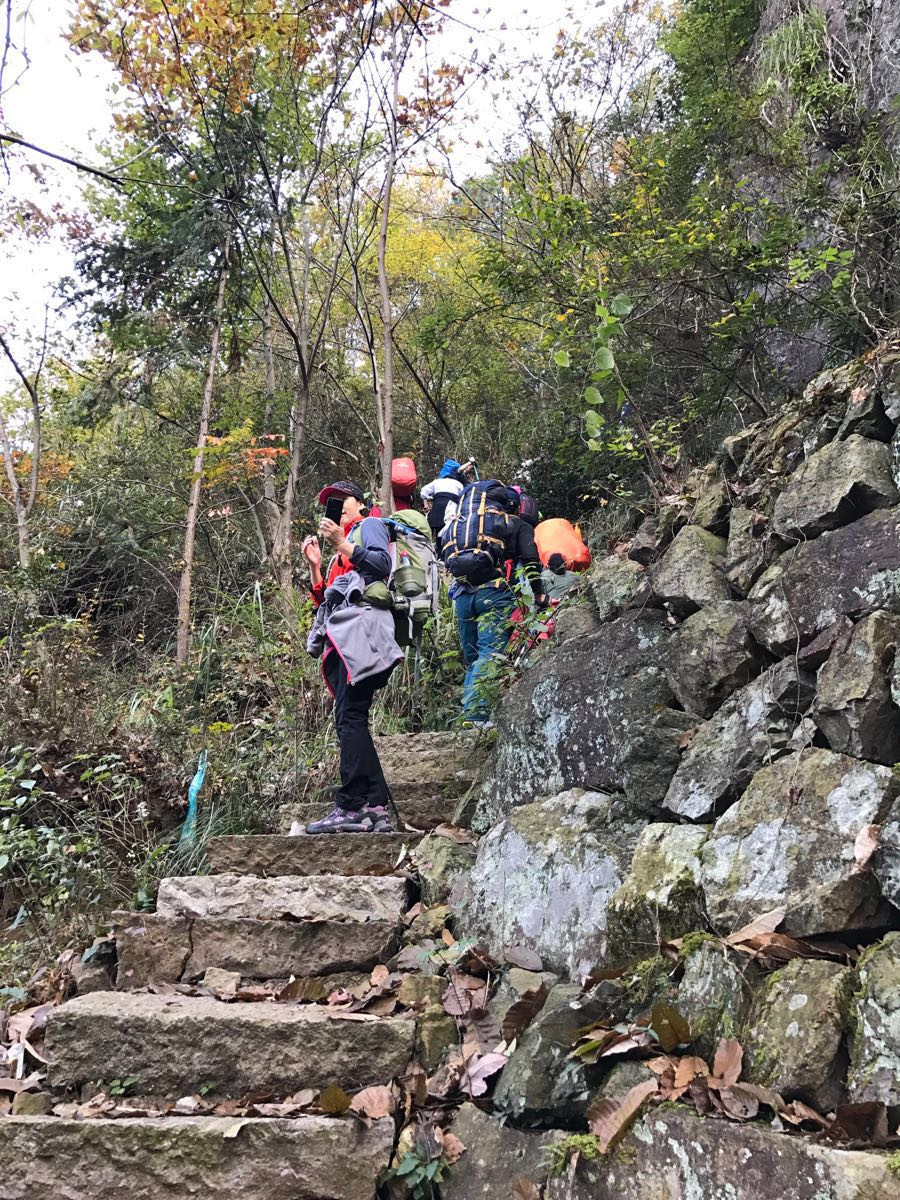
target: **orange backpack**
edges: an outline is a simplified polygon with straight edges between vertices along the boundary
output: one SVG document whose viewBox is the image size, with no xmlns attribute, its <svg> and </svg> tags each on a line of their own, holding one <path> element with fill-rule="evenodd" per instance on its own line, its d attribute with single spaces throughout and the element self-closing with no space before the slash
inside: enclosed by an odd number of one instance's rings
<svg viewBox="0 0 900 1200">
<path fill-rule="evenodd" d="M 568 569 L 577 572 L 587 569 L 591 563 L 590 551 L 584 541 L 579 530 L 564 518 L 553 518 L 539 523 L 534 530 L 535 541 L 542 564 L 546 566 L 550 557 L 554 554 L 562 554 Z"/>
</svg>

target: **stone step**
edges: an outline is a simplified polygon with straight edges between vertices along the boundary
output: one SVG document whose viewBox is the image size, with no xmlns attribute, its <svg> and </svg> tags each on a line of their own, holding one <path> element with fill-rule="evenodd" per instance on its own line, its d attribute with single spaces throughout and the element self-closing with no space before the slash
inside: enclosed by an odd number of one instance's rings
<svg viewBox="0 0 900 1200">
<path fill-rule="evenodd" d="M 613 1154 L 591 1161 L 581 1157 L 574 1169 L 549 1180 L 544 1194 L 548 1200 L 696 1200 L 775 1200 L 900 1200 L 900 1179 L 891 1169 L 889 1156 L 882 1152 L 844 1150 L 803 1137 L 778 1133 L 758 1124 L 743 1125 L 700 1117 L 692 1110 L 678 1106 L 651 1111 L 634 1125 Z M 477 1176 L 468 1195 L 479 1194 Z"/>
<path fill-rule="evenodd" d="M 404 848 L 411 848 L 419 840 L 416 834 L 397 833 L 393 834 L 330 834 L 311 836 L 261 835 L 222 836 L 211 839 L 207 850 L 210 869 L 213 874 L 233 874 L 267 876 L 358 875 L 381 876 L 408 865 L 408 858 L 397 868 Z"/>
<path fill-rule="evenodd" d="M 251 1118 L 242 1122 L 223 1117 L 184 1117 L 74 1120 L 49 1117 L 6 1117 L 0 1120 L 0 1159 L 3 1163 L 3 1200 L 145 1200 L 201 1198 L 207 1200 L 373 1200 L 377 1175 L 387 1166 L 394 1139 L 394 1121 L 382 1118 L 368 1126 L 357 1120 L 311 1116 L 294 1119 Z"/>
<path fill-rule="evenodd" d="M 491 739 L 475 731 L 449 731 L 390 735 L 375 739 L 385 776 L 402 821 L 418 829 L 430 829 L 442 822 L 451 820 L 456 803 L 480 776 L 492 744 Z M 295 820 L 305 824 L 329 811 L 328 803 L 300 803 L 284 805 L 281 816 L 285 833 Z"/>
<path fill-rule="evenodd" d="M 406 880 L 395 876 L 286 876 L 268 877 L 220 874 L 200 876 L 172 877 L 161 880 L 157 898 L 157 915 L 164 917 L 223 917 L 265 920 L 324 921 L 366 922 L 373 920 L 399 920 L 408 906 Z"/>
<path fill-rule="evenodd" d="M 165 918 L 154 914 L 118 912 L 112 915 L 118 955 L 117 989 L 137 989 L 152 983 L 196 981 L 212 966 L 238 972 L 245 978 L 253 980 L 322 975 L 355 970 L 367 971 L 393 954 L 399 939 L 397 918 L 362 922 L 258 920 L 237 918 Z"/>
<path fill-rule="evenodd" d="M 252 1091 L 270 1091 L 283 1097 L 305 1087 L 319 1089 L 335 1083 L 351 1092 L 370 1085 L 386 1083 L 405 1069 L 412 1053 L 416 1023 L 407 1017 L 380 1017 L 342 1012 L 322 1006 L 251 1002 L 228 1003 L 214 999 L 142 993 L 96 992 L 70 1000 L 54 1010 L 47 1022 L 45 1045 L 51 1087 L 73 1087 L 114 1078 L 132 1078 L 135 1095 L 176 1097 L 196 1092 L 203 1085 L 210 1095 L 238 1098 Z"/>
</svg>

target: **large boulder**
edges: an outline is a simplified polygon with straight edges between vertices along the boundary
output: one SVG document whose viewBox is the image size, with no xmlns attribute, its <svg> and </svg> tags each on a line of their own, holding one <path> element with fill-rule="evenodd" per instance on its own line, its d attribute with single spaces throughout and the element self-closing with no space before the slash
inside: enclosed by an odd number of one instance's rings
<svg viewBox="0 0 900 1200">
<path fill-rule="evenodd" d="M 618 790 L 622 787 L 623 732 L 642 718 L 652 718 L 674 699 L 661 662 L 669 634 L 665 614 L 653 610 L 630 612 L 604 626 L 598 633 L 551 650 L 513 684 L 497 711 L 499 742 L 473 818 L 473 827 L 482 832 L 517 805 L 573 787 Z"/>
<path fill-rule="evenodd" d="M 581 1114 L 592 1084 L 600 1074 L 598 1070 L 585 1067 L 570 1055 L 580 1031 L 608 1015 L 603 1002 L 581 994 L 576 984 L 561 984 L 552 988 L 542 1009 L 521 1035 L 495 1089 L 494 1104 L 497 1110 L 513 1118 L 571 1121 Z"/>
<path fill-rule="evenodd" d="M 818 674 L 812 716 L 833 750 L 887 764 L 894 764 L 900 757 L 900 713 L 891 694 L 891 675 L 900 634 L 900 616 L 890 612 L 878 611 L 860 621 L 853 630 L 845 646 L 837 645 Z"/>
<path fill-rule="evenodd" d="M 900 506 L 872 512 L 854 523 L 832 531 L 787 552 L 763 574 L 750 591 L 753 635 L 767 648 L 780 655 L 795 651 L 834 623 L 842 615 L 870 612 L 880 608 L 900 613 Z"/>
<path fill-rule="evenodd" d="M 815 676 L 797 669 L 794 660 L 787 660 L 772 667 L 734 694 L 715 715 L 697 730 L 672 779 L 664 801 L 664 808 L 681 818 L 693 821 L 708 821 L 719 815 L 743 792 L 755 773 L 764 763 L 785 753 L 793 733 L 811 703 Z"/>
<path fill-rule="evenodd" d="M 853 998 L 851 1013 L 853 1032 L 851 1043 L 851 1060 L 847 1083 L 850 1099 L 855 1102 L 877 1101 L 892 1106 L 900 1105 L 900 933 L 893 932 L 862 956 L 858 965 L 859 987 Z"/>
<path fill-rule="evenodd" d="M 812 455 L 795 471 L 776 501 L 772 519 L 773 531 L 785 538 L 814 538 L 825 531 L 853 522 L 867 513 L 896 504 L 900 498 L 893 480 L 890 448 L 883 443 L 853 434 L 842 441 L 833 441 Z"/>
<path fill-rule="evenodd" d="M 658 823 L 646 826 L 639 838 L 629 870 L 622 885 L 611 897 L 607 912 L 608 959 L 623 962 L 644 958 L 657 951 L 661 941 L 669 941 L 703 926 L 705 921 L 703 895 L 700 883 L 700 852 L 707 835 L 706 828 Z"/>
<path fill-rule="evenodd" d="M 458 927 L 479 937 L 499 957 L 505 945 L 524 943 L 542 956 L 545 966 L 566 976 L 579 978 L 607 959 L 606 911 L 609 898 L 621 886 L 644 823 L 624 821 L 617 805 L 605 794 L 573 790 L 515 809 L 482 839 L 467 892 L 460 906 Z"/>
<path fill-rule="evenodd" d="M 701 489 L 691 516 L 691 522 L 715 533 L 720 533 L 727 529 L 731 501 L 727 485 L 722 480 L 712 480 Z"/>
<path fill-rule="evenodd" d="M 674 1007 L 689 1023 L 694 1051 L 712 1065 L 716 1049 L 721 1038 L 738 1037 L 742 1031 L 759 971 L 750 960 L 717 939 L 701 934 L 685 939 L 683 954 L 684 969 Z"/>
<path fill-rule="evenodd" d="M 662 804 L 674 774 L 680 762 L 685 739 L 697 725 L 697 717 L 691 713 L 667 707 L 661 707 L 649 715 L 640 717 L 623 730 L 620 750 L 621 784 L 624 789 L 629 811 L 636 815 L 654 818 L 662 815 Z"/>
<path fill-rule="evenodd" d="M 753 584 L 775 555 L 772 540 L 768 535 L 767 520 L 763 515 L 745 507 L 731 509 L 727 546 L 725 569 L 727 581 L 738 594 L 746 596 Z"/>
<path fill-rule="evenodd" d="M 763 665 L 763 655 L 749 631 L 750 609 L 746 602 L 726 600 L 709 605 L 686 619 L 677 629 L 669 645 L 666 662 L 669 681 L 676 696 L 685 710 L 706 717 L 710 717 L 728 696 L 755 676 Z"/>
<path fill-rule="evenodd" d="M 866 872 L 854 872 L 854 846 L 859 831 L 866 825 L 882 821 L 898 792 L 894 773 L 887 768 L 818 749 L 800 751 L 760 769 L 739 801 L 716 822 L 702 852 L 702 876 L 708 914 L 717 928 L 727 933 L 759 914 L 784 906 L 783 932 L 800 936 L 861 928 L 884 919 L 886 913 L 873 876 Z"/>
<path fill-rule="evenodd" d="M 634 597 L 641 583 L 644 573 L 644 569 L 637 560 L 611 555 L 595 563 L 588 574 L 588 584 L 593 597 L 597 613 L 601 621 L 609 621 L 627 608 Z"/>
<path fill-rule="evenodd" d="M 475 860 L 475 850 L 471 844 L 460 844 L 449 838 L 435 832 L 423 838 L 413 852 L 413 856 L 420 880 L 422 905 L 427 909 L 444 903 L 455 904 L 464 889 L 468 874 Z"/>
<path fill-rule="evenodd" d="M 691 1109 L 680 1106 L 651 1107 L 635 1124 L 614 1153 L 591 1160 L 582 1155 L 570 1171 L 549 1181 L 544 1200 L 776 1200 L 900 1200 L 900 1181 L 892 1170 L 890 1157 L 877 1151 L 849 1151 L 772 1131 L 762 1121 L 744 1124 L 699 1118 Z"/>
<path fill-rule="evenodd" d="M 730 598 L 731 593 L 724 573 L 727 544 L 724 539 L 696 525 L 689 525 L 681 529 L 661 559 L 648 570 L 648 595 L 653 603 L 670 606 L 678 615 L 689 615 L 705 605 Z"/>
<path fill-rule="evenodd" d="M 520 1178 L 529 1181 L 538 1191 L 546 1183 L 549 1173 L 548 1153 L 552 1146 L 567 1136 L 562 1130 L 535 1134 L 517 1131 L 470 1103 L 465 1103 L 454 1118 L 452 1130 L 467 1149 L 441 1182 L 441 1200 L 476 1200 L 477 1196 L 498 1197 L 515 1194 L 511 1190 Z"/>
<path fill-rule="evenodd" d="M 751 1081 L 772 1088 L 788 1099 L 799 1099 L 823 1112 L 830 1112 L 842 1098 L 846 1058 L 844 1043 L 853 977 L 849 968 L 824 960 L 806 960 L 798 958 L 790 962 L 767 979 L 755 995 L 745 1035 L 746 1053 L 744 1067 L 745 1076 Z"/>
</svg>

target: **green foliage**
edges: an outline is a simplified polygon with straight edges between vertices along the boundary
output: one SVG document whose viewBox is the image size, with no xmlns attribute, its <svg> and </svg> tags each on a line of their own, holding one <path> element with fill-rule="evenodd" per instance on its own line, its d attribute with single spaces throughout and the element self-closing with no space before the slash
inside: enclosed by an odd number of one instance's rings
<svg viewBox="0 0 900 1200">
<path fill-rule="evenodd" d="M 587 1162 L 595 1161 L 601 1157 L 599 1142 L 596 1136 L 592 1134 L 571 1134 L 561 1140 L 550 1145 L 547 1152 L 549 1172 L 552 1177 L 561 1177 L 567 1170 L 574 1156 Z"/>
</svg>

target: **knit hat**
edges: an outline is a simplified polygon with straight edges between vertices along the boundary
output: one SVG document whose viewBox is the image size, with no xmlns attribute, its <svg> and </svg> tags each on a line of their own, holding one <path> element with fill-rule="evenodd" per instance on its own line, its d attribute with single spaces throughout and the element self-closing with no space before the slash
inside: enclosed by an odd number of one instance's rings
<svg viewBox="0 0 900 1200">
<path fill-rule="evenodd" d="M 353 497 L 361 503 L 365 504 L 365 496 L 361 488 L 351 481 L 345 480 L 339 480 L 323 488 L 320 492 L 318 498 L 318 503 L 324 506 L 330 498 L 334 496 Z"/>
</svg>

